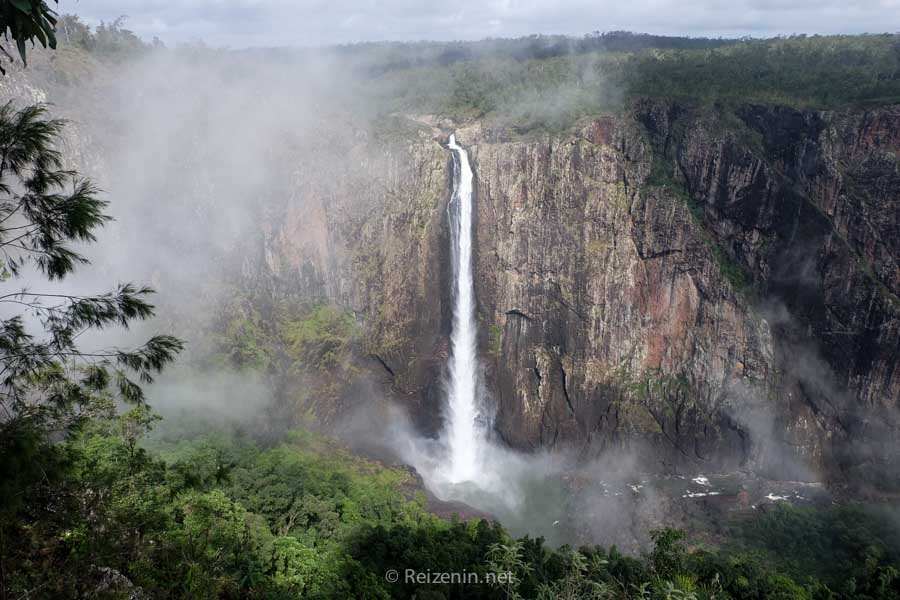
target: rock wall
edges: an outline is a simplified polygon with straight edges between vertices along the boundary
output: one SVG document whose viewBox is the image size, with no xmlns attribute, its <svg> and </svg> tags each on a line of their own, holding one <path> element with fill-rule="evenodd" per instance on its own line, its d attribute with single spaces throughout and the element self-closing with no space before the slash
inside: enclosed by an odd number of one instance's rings
<svg viewBox="0 0 900 600">
<path fill-rule="evenodd" d="M 897 107 L 847 112 L 803 112 L 784 108 L 747 106 L 736 111 L 741 124 L 732 133 L 694 118 L 672 153 L 692 197 L 702 206 L 704 218 L 720 245 L 750 273 L 760 298 L 756 304 L 773 327 L 777 367 L 782 372 L 776 398 L 792 418 L 786 424 L 793 443 L 804 449 L 816 446 L 819 471 L 883 487 L 896 487 L 899 480 L 890 466 L 897 457 L 898 402 L 900 395 L 900 300 L 898 296 L 900 221 L 900 168 L 898 138 L 900 111 Z"/>
<path fill-rule="evenodd" d="M 900 387 L 900 106 L 823 113 L 768 106 L 694 108 L 648 99 L 620 115 L 586 120 L 566 133 L 518 135 L 480 122 L 461 124 L 420 117 L 395 117 L 375 127 L 353 122 L 317 122 L 302 132 L 288 132 L 264 160 L 266 188 L 247 206 L 258 213 L 253 233 L 221 261 L 236 264 L 235 285 L 274 306 L 283 298 L 335 303 L 351 311 L 366 334 L 358 355 L 367 377 L 408 409 L 419 429 L 434 436 L 441 428 L 444 374 L 451 323 L 449 237 L 446 207 L 450 192 L 450 154 L 443 145 L 451 129 L 470 151 L 476 177 L 476 287 L 484 380 L 497 438 L 516 448 L 568 450 L 587 458 L 619 451 L 647 470 L 681 471 L 751 470 L 770 477 L 816 479 L 855 484 L 863 493 L 895 490 Z M 75 164 L 104 183 L 110 134 L 103 116 L 86 111 L 66 141 Z M 2 81 L 1 95 L 22 101 L 79 99 L 86 106 L 102 86 L 82 95 L 77 86 L 18 72 Z M 331 423 L 381 393 L 365 394 L 353 386 L 338 404 L 331 395 L 303 408 Z M 218 171 L 196 174 L 189 155 L 180 162 L 215 212 Z M 203 137 L 186 140 L 202 148 Z M 198 228 L 210 213 L 198 213 Z"/>
<path fill-rule="evenodd" d="M 634 121 L 605 119 L 591 124 L 575 136 L 527 143 L 474 142 L 475 165 L 479 176 L 479 288 L 483 319 L 492 326 L 497 339 L 486 347 L 497 405 L 497 430 L 506 441 L 519 447 L 572 446 L 590 454 L 616 446 L 639 452 L 646 463 L 661 463 L 674 468 L 686 463 L 711 462 L 721 469 L 738 465 L 745 445 L 730 408 L 727 390 L 736 382 L 764 393 L 773 385 L 770 335 L 765 321 L 753 315 L 745 302 L 720 274 L 702 230 L 694 224 L 687 203 L 668 189 L 645 186 L 653 156 Z"/>
<path fill-rule="evenodd" d="M 771 107 L 691 110 L 666 102 L 643 102 L 625 116 L 598 118 L 567 134 L 520 139 L 482 124 L 455 127 L 459 140 L 470 148 L 477 179 L 477 290 L 481 328 L 480 349 L 498 437 L 519 449 L 567 448 L 589 457 L 609 450 L 626 451 L 644 468 L 670 470 L 723 470 L 746 468 L 774 477 L 865 481 L 894 486 L 881 476 L 894 455 L 898 388 L 898 212 L 897 108 L 838 113 L 803 112 Z M 406 401 L 422 427 L 433 434 L 439 430 L 449 318 L 446 202 L 449 196 L 449 155 L 440 142 L 452 125 L 444 124 L 388 146 L 366 142 L 358 148 L 366 157 L 381 156 L 359 176 L 364 193 L 338 187 L 328 193 L 336 205 L 324 210 L 331 248 L 343 257 L 323 281 L 341 281 L 330 297 L 349 306 L 369 325 L 369 349 L 393 394 Z M 275 236 L 274 255 L 289 256 L 292 236 Z M 355 208 L 357 216 L 339 215 L 340 197 Z"/>
</svg>

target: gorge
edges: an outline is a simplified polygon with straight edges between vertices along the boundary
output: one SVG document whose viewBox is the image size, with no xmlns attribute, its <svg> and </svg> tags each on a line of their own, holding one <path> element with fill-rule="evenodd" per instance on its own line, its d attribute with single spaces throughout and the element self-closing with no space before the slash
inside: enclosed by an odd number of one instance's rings
<svg viewBox="0 0 900 600">
<path fill-rule="evenodd" d="M 330 46 L 232 49 L 144 42 L 118 20 L 94 26 L 53 11 L 53 2 L 2 2 L 0 53 L 0 564 L 0 598 L 262 598 L 708 600 L 893 600 L 900 597 L 900 48 L 897 33 L 728 39 L 615 32 L 458 42 L 377 42 Z M 243 28 L 258 27 L 259 2 L 240 7 Z"/>
<path fill-rule="evenodd" d="M 501 487 L 527 472 L 561 490 L 617 478 L 624 493 L 647 478 L 683 478 L 676 496 L 704 493 L 693 478 L 739 474 L 744 479 L 819 484 L 848 497 L 883 498 L 895 494 L 900 360 L 898 249 L 900 109 L 891 101 L 821 108 L 756 99 L 701 99 L 632 93 L 613 108 L 587 107 L 562 122 L 528 129 L 513 111 L 533 109 L 516 95 L 494 112 L 435 110 L 428 95 L 371 115 L 355 96 L 358 77 L 378 91 L 379 71 L 342 80 L 330 60 L 260 64 L 256 54 L 202 55 L 195 63 L 151 56 L 128 66 L 116 82 L 98 62 L 84 79 L 67 79 L 85 57 L 73 51 L 4 78 L 3 98 L 54 101 L 74 123 L 66 154 L 120 201 L 104 269 L 136 269 L 170 298 L 190 298 L 191 302 L 164 304 L 166 316 L 196 341 L 196 362 L 255 372 L 268 388 L 258 406 L 243 397 L 211 412 L 248 412 L 272 438 L 296 421 L 367 446 L 414 440 L 416 452 L 431 466 L 445 445 L 445 469 L 420 464 L 396 448 L 393 457 L 453 486 L 477 479 L 484 452 L 499 452 Z M 600 77 L 609 67 L 599 59 L 560 84 L 566 94 L 597 82 L 599 98 L 615 85 Z M 388 407 L 397 407 L 412 426 L 400 436 Z M 452 81 L 463 98 L 474 73 L 462 70 Z M 151 208 L 169 217 L 166 229 L 142 220 Z M 783 492 L 762 487 L 752 500 Z M 737 504 L 741 483 L 726 495 Z M 538 60 L 549 72 L 555 57 Z M 157 208 L 157 198 L 179 198 Z"/>
<path fill-rule="evenodd" d="M 890 439 L 892 401 L 897 396 L 895 307 L 890 286 L 896 164 L 888 152 L 897 118 L 894 110 L 833 114 L 741 108 L 744 120 L 722 123 L 728 115 L 705 114 L 667 103 L 643 103 L 627 117 L 595 120 L 571 135 L 541 140 L 503 140 L 504 132 L 476 126 L 457 130 L 478 165 L 476 288 L 487 384 L 497 402 L 496 433 L 510 446 L 533 450 L 567 445 L 588 456 L 624 447 L 648 469 L 727 471 L 741 466 L 783 479 L 863 476 L 890 462 L 878 440 Z M 331 277 L 352 277 L 358 284 L 350 295 L 332 296 L 361 314 L 390 315 L 391 326 L 374 325 L 372 352 L 389 368 L 387 384 L 427 431 L 440 432 L 440 372 L 450 304 L 427 302 L 425 298 L 446 298 L 447 282 L 437 277 L 446 241 L 441 218 L 449 172 L 433 133 L 426 130 L 413 146 L 399 147 L 387 171 L 399 174 L 385 195 L 372 198 L 378 217 L 350 225 L 351 238 L 365 241 L 360 253 L 384 245 L 372 272 L 356 271 L 350 262 L 328 266 L 309 253 L 285 268 L 309 268 L 327 289 Z M 832 221 L 849 203 L 878 208 L 864 226 Z M 862 170 L 882 172 L 871 191 L 846 187 Z M 785 278 L 779 274 L 787 264 L 807 265 L 808 278 Z M 791 124 L 818 121 L 815 134 Z M 274 253 L 283 255 L 283 241 L 272 237 Z M 811 191 L 807 201 L 794 195 L 798 186 Z M 865 414 L 881 410 L 880 425 Z M 877 410 L 863 398 L 880 398 Z M 872 271 L 858 265 L 874 259 Z"/>
</svg>

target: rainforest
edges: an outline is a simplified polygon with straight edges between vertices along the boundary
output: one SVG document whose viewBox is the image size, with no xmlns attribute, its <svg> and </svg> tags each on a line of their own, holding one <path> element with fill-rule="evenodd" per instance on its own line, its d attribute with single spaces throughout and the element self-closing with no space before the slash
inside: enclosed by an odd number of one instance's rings
<svg viewBox="0 0 900 600">
<path fill-rule="evenodd" d="M 104 3 L 0 1 L 0 485 L 0 599 L 38 598 L 781 599 L 894 599 L 900 593 L 900 34 L 734 36 L 605 32 L 420 42 L 408 36 L 315 45 L 164 43 L 118 19 L 96 22 L 74 15 Z"/>
</svg>

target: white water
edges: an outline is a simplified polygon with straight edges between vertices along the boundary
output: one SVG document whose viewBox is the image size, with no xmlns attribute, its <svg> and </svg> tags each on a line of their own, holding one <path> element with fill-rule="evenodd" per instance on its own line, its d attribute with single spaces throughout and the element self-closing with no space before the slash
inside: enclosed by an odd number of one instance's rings
<svg viewBox="0 0 900 600">
<path fill-rule="evenodd" d="M 456 225 L 452 233 L 454 262 L 456 275 L 449 376 L 447 428 L 445 433 L 449 454 L 448 482 L 455 483 L 475 480 L 478 474 L 478 457 L 482 441 L 476 420 L 478 415 L 476 394 L 478 385 L 474 288 L 472 268 L 472 215 L 473 175 L 466 150 L 456 144 L 455 135 L 450 135 L 448 147 L 457 154 L 459 165 L 454 181 L 454 192 L 448 209 L 451 213 L 451 223 Z"/>
</svg>

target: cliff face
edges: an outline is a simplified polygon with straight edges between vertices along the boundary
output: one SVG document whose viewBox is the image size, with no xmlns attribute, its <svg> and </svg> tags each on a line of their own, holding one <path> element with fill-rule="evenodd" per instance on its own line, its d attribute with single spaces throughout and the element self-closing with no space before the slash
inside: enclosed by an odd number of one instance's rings
<svg viewBox="0 0 900 600">
<path fill-rule="evenodd" d="M 487 125 L 398 118 L 377 128 L 324 122 L 270 150 L 265 162 L 265 189 L 253 200 L 259 226 L 240 246 L 239 284 L 259 297 L 333 303 L 351 310 L 364 333 L 360 357 L 373 380 L 408 408 L 420 430 L 435 435 L 442 425 L 443 381 L 451 319 L 449 236 L 446 207 L 450 192 L 450 154 L 442 144 L 451 129 L 470 151 L 476 177 L 476 288 L 484 380 L 497 436 L 518 449 L 571 449 L 588 458 L 607 451 L 624 452 L 646 470 L 715 470 L 746 468 L 774 477 L 823 478 L 896 490 L 897 431 L 900 390 L 900 106 L 826 113 L 747 104 L 736 109 L 693 109 L 662 101 L 645 101 L 623 115 L 586 121 L 567 134 L 521 137 Z M 73 128 L 68 150 L 80 168 L 105 180 L 108 148 L 94 139 L 109 127 L 95 114 Z M 374 395 L 341 380 L 342 393 L 308 397 L 300 409 L 332 424 Z M 69 88 L 16 75 L 3 80 L 2 95 L 19 101 L 60 100 Z M 200 199 L 243 194 L 207 165 L 209 178 L 192 187 Z M 183 168 L 192 173 L 191 152 L 186 152 Z M 195 162 L 211 162 L 205 152 Z"/>
<path fill-rule="evenodd" d="M 895 417 L 900 390 L 897 301 L 900 180 L 897 155 L 900 109 L 825 114 L 747 105 L 736 111 L 690 110 L 671 104 L 647 101 L 623 117 L 597 119 L 569 135 L 522 140 L 478 124 L 457 128 L 458 140 L 469 147 L 477 179 L 477 288 L 481 355 L 497 433 L 507 444 L 524 449 L 572 447 L 586 457 L 610 450 L 625 450 L 647 468 L 721 470 L 744 467 L 775 477 L 803 477 L 876 482 L 894 455 Z M 294 230 L 308 229 L 310 213 L 321 215 L 326 262 L 298 250 L 290 217 L 269 236 L 269 256 L 292 257 L 277 268 L 283 278 L 299 272 L 317 273 L 330 298 L 351 308 L 368 326 L 367 346 L 376 371 L 430 433 L 439 430 L 450 307 L 446 204 L 449 194 L 449 153 L 439 145 L 444 131 L 424 128 L 398 142 L 362 142 L 356 149 L 371 161 L 329 189 L 317 212 L 306 207 Z"/>
<path fill-rule="evenodd" d="M 364 326 L 363 355 L 369 371 L 398 400 L 405 404 L 421 429 L 434 433 L 440 428 L 443 397 L 440 377 L 448 356 L 451 313 L 449 239 L 446 206 L 450 191 L 449 153 L 432 139 L 430 130 L 412 128 L 399 140 L 386 140 L 362 134 L 344 150 L 301 162 L 295 171 L 316 173 L 311 179 L 326 183 L 309 185 L 299 181 L 290 185 L 297 193 L 278 210 L 274 210 L 265 224 L 264 255 L 275 288 L 288 295 L 336 303 L 350 310 Z M 333 411 L 324 405 L 309 407 L 320 417 Z M 336 171 L 323 179 L 321 169 L 328 163 Z"/>
<path fill-rule="evenodd" d="M 675 467 L 686 462 L 710 462 L 721 467 L 736 466 L 735 458 L 743 455 L 745 443 L 727 390 L 736 383 L 764 394 L 774 383 L 768 324 L 756 317 L 720 274 L 703 231 L 694 224 L 688 205 L 671 190 L 645 185 L 652 165 L 652 152 L 634 121 L 600 120 L 571 138 L 533 143 L 477 143 L 475 154 L 479 181 L 479 274 L 482 313 L 496 337 L 487 354 L 498 407 L 497 429 L 510 444 L 524 447 L 574 445 L 589 453 L 625 445 L 648 461 Z"/>
<path fill-rule="evenodd" d="M 705 220 L 721 246 L 752 275 L 765 316 L 773 327 L 776 364 L 781 373 L 776 398 L 787 409 L 789 434 L 801 450 L 816 444 L 819 471 L 894 487 L 898 484 L 889 466 L 896 458 L 897 410 L 900 397 L 900 301 L 898 295 L 900 220 L 900 168 L 898 162 L 900 111 L 895 107 L 862 112 L 818 113 L 747 105 L 738 112 L 744 135 L 712 133 L 708 127 L 690 125 L 673 152 L 676 164 L 692 197 L 702 206 Z"/>
</svg>

